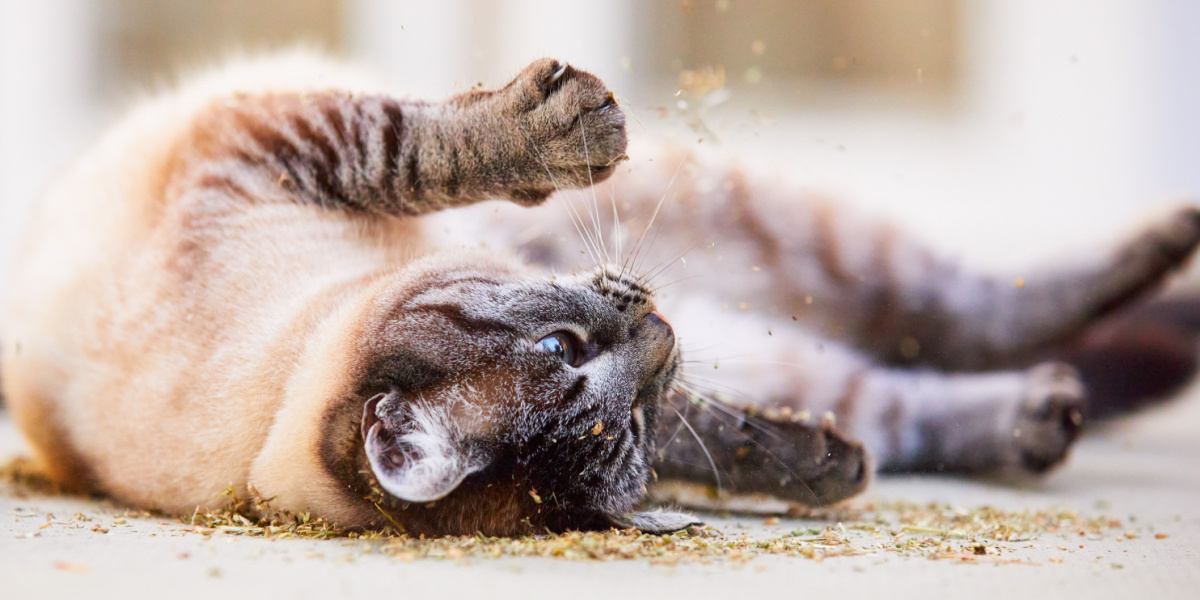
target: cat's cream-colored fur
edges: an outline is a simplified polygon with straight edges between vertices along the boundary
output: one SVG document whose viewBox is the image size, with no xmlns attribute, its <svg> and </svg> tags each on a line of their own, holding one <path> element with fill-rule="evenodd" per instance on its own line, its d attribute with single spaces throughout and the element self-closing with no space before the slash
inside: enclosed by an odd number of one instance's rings
<svg viewBox="0 0 1200 600">
<path fill-rule="evenodd" d="M 345 338 L 357 331 L 364 296 L 345 291 L 343 283 L 367 279 L 399 254 L 418 254 L 424 241 L 417 226 L 397 220 L 372 231 L 312 206 L 280 204 L 269 211 L 248 212 L 237 224 L 264 237 L 260 248 L 213 248 L 226 268 L 205 275 L 208 295 L 182 295 L 173 282 L 190 268 L 173 257 L 174 230 L 163 198 L 167 175 L 197 115 L 212 98 L 241 93 L 338 88 L 369 91 L 365 79 L 314 56 L 295 54 L 224 69 L 202 77 L 187 87 L 144 103 L 123 120 L 42 199 L 7 288 L 13 292 L 0 313 L 3 322 L 5 395 L 18 424 L 56 479 L 83 487 L 102 479 L 108 492 L 122 500 L 178 513 L 218 502 L 225 487 L 250 483 L 266 496 L 278 496 L 287 508 L 315 510 L 343 523 L 357 520 L 327 488 L 337 486 L 315 461 L 315 408 L 345 384 Z"/>
</svg>

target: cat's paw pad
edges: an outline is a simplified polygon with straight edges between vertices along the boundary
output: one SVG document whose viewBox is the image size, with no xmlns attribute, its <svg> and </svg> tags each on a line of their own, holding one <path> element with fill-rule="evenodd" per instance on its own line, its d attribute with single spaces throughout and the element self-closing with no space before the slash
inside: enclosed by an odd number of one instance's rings
<svg viewBox="0 0 1200 600">
<path fill-rule="evenodd" d="M 547 57 L 530 64 L 507 86 L 498 92 L 501 96 L 501 111 L 512 118 L 528 157 L 530 185 L 513 193 L 514 200 L 522 201 L 537 195 L 531 191 L 584 187 L 601 181 L 611 175 L 618 163 L 625 158 L 626 143 L 625 118 L 612 93 L 598 77 Z"/>
<path fill-rule="evenodd" d="M 1041 473 L 1062 462 L 1081 430 L 1084 418 L 1085 398 L 1084 388 L 1075 370 L 1066 364 L 1058 363 L 1046 363 L 1030 368 L 1026 393 L 1019 407 L 1012 434 L 1019 467 L 1027 472 Z"/>
</svg>

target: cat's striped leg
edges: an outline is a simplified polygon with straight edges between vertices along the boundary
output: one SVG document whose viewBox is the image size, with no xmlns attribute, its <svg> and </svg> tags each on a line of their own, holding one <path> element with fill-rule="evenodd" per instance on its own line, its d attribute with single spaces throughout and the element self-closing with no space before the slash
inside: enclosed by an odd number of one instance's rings
<svg viewBox="0 0 1200 600">
<path fill-rule="evenodd" d="M 725 402 L 716 395 L 683 388 L 664 398 L 657 438 L 653 493 L 656 498 L 702 508 L 750 508 L 766 497 L 810 507 L 828 505 L 852 496 L 866 487 L 872 467 L 862 444 L 837 431 L 831 423 L 802 422 L 776 410 L 767 416 L 754 406 L 739 406 Z"/>
<path fill-rule="evenodd" d="M 174 176 L 192 177 L 197 187 L 217 189 L 228 196 L 295 201 L 374 214 L 416 215 L 493 198 L 506 198 L 521 204 L 538 204 L 557 188 L 579 188 L 607 178 L 625 151 L 624 116 L 600 79 L 547 58 L 532 63 L 508 85 L 496 91 L 475 90 L 440 102 L 411 101 L 376 95 L 357 95 L 335 90 L 322 92 L 241 94 L 212 101 L 181 147 Z"/>
<path fill-rule="evenodd" d="M 1190 257 L 1200 240 L 1200 211 L 1191 207 L 1176 210 L 1108 248 L 1010 274 L 984 272 L 937 253 L 890 226 L 863 218 L 849 209 L 716 162 L 691 162 L 677 156 L 659 159 L 654 165 L 619 175 L 611 182 L 634 234 L 665 192 L 668 200 L 656 215 L 656 244 L 639 249 L 649 271 L 689 249 L 661 280 L 685 279 L 682 288 L 705 287 L 707 282 L 721 282 L 707 291 L 722 296 L 728 305 L 819 323 L 825 331 L 891 364 L 926 364 L 947 369 L 982 369 L 1028 361 L 1035 353 L 1078 332 L 1102 316 L 1144 296 Z"/>
<path fill-rule="evenodd" d="M 968 472 L 1007 470 L 1041 472 L 1063 460 L 1082 423 L 1083 390 L 1070 367 L 1049 363 L 1026 370 L 971 374 L 955 374 L 884 366 L 839 343 L 806 333 L 797 323 L 720 309 L 717 304 L 691 298 L 674 306 L 675 322 L 687 362 L 679 377 L 681 389 L 731 405 L 755 408 L 767 419 L 794 419 L 806 424 L 828 424 L 864 445 L 878 467 L 885 470 L 942 470 Z"/>
<path fill-rule="evenodd" d="M 1073 369 L 1058 363 L 1045 363 L 1027 370 L 977 374 L 946 374 L 928 371 L 872 370 L 852 379 L 834 407 L 840 427 L 861 439 L 874 453 L 879 469 L 887 471 L 1022 472 L 1041 473 L 1063 461 L 1083 422 L 1084 391 Z"/>
</svg>

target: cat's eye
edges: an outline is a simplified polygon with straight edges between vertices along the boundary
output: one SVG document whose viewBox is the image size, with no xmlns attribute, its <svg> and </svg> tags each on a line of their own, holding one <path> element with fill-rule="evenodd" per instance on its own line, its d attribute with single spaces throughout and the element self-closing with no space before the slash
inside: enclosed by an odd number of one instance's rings
<svg viewBox="0 0 1200 600">
<path fill-rule="evenodd" d="M 535 350 L 555 356 L 570 365 L 578 367 L 582 344 L 575 334 L 567 331 L 559 331 L 546 336 L 535 343 Z"/>
</svg>

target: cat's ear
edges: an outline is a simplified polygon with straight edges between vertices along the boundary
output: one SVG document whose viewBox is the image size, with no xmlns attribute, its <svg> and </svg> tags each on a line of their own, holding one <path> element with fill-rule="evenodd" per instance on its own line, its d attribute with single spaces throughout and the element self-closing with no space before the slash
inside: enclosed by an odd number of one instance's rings
<svg viewBox="0 0 1200 600">
<path fill-rule="evenodd" d="M 610 515 L 609 519 L 613 526 L 624 529 L 633 528 L 646 533 L 659 534 L 671 533 L 696 525 L 703 525 L 702 521 L 693 515 L 687 513 L 660 509 L 616 515 Z"/>
<path fill-rule="evenodd" d="M 449 494 L 471 473 L 481 470 L 486 464 L 478 454 L 471 451 L 470 445 L 459 433 L 447 414 L 435 407 L 405 401 L 398 391 L 373 396 L 364 406 L 361 428 L 367 458 L 377 481 L 390 494 L 401 500 L 414 503 L 435 501 Z"/>
</svg>

